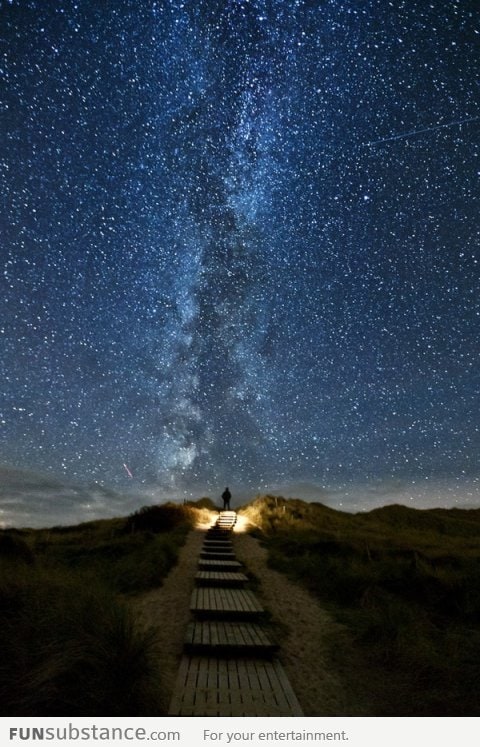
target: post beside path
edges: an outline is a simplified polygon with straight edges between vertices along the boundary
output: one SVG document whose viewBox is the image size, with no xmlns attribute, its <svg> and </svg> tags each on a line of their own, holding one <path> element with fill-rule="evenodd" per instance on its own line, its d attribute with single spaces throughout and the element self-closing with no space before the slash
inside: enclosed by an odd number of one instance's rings
<svg viewBox="0 0 480 747">
<path fill-rule="evenodd" d="M 233 550 L 232 535 L 237 518 L 235 511 L 221 511 L 214 527 L 207 530 L 200 557 L 190 607 L 193 619 L 187 629 L 184 649 L 168 715 L 173 716 L 303 716 L 302 710 L 280 661 L 275 656 L 279 646 L 270 639 L 266 625 L 262 621 L 265 611 L 255 594 L 244 586 L 249 582 L 241 564 L 237 561 Z"/>
</svg>

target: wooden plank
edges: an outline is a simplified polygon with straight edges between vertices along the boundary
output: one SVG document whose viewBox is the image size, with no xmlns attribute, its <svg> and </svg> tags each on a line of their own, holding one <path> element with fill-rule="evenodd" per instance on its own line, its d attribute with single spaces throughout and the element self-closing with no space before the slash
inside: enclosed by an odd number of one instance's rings
<svg viewBox="0 0 480 747">
<path fill-rule="evenodd" d="M 205 558 L 200 558 L 198 563 L 198 567 L 202 569 L 215 570 L 232 570 L 241 568 L 242 564 L 236 560 L 213 559 Z"/>
<path fill-rule="evenodd" d="M 205 571 L 198 571 L 196 575 L 196 579 L 201 580 L 203 579 L 208 580 L 217 580 L 221 581 L 236 580 L 240 580 L 244 582 L 248 581 L 248 578 L 245 574 L 237 572 L 220 570 L 216 571 Z"/>
<path fill-rule="evenodd" d="M 303 713 L 299 702 L 295 694 L 284 669 L 280 662 L 277 659 L 274 663 L 274 668 L 277 679 L 287 701 L 294 714 L 292 715 L 303 715 Z"/>
<path fill-rule="evenodd" d="M 262 705 L 269 700 L 273 700 L 272 695 L 269 691 L 264 691 L 262 687 L 261 681 L 258 675 L 258 671 L 254 661 L 248 659 L 239 661 L 239 668 L 241 667 L 245 674 L 245 677 L 249 684 L 252 700 L 257 706 L 261 703 Z"/>
<path fill-rule="evenodd" d="M 214 543 L 219 543 L 223 544 L 232 543 L 232 539 L 230 535 L 230 537 L 220 536 L 207 536 L 204 540 L 207 544 Z"/>
<path fill-rule="evenodd" d="M 204 692 L 208 687 L 209 663 L 208 658 L 198 657 L 196 661 L 198 668 L 197 682 L 196 691 L 196 697 L 203 701 L 204 699 Z"/>
<path fill-rule="evenodd" d="M 203 543 L 203 547 L 212 547 L 225 548 L 229 549 L 233 547 L 231 539 L 227 538 L 225 539 L 205 539 Z"/>
<path fill-rule="evenodd" d="M 231 529 L 229 528 L 223 528 L 217 524 L 216 524 L 212 526 L 206 531 L 207 536 L 214 535 L 227 536 L 231 534 Z"/>
<path fill-rule="evenodd" d="M 222 620 L 193 621 L 188 625 L 185 641 L 185 649 L 188 653 L 224 655 L 248 655 L 268 656 L 278 649 L 277 645 L 270 640 L 260 624 L 242 622 L 233 622 Z"/>
<path fill-rule="evenodd" d="M 203 657 L 193 656 L 183 658 L 179 673 L 183 669 L 183 676 L 178 678 L 170 706 L 169 715 L 210 716 L 302 716 L 302 710 L 292 690 L 285 673 L 278 660 L 270 661 L 248 658 L 225 659 L 221 657 Z M 184 671 L 187 664 L 194 674 L 186 678 L 188 682 L 197 681 L 195 689 L 190 686 L 184 687 Z"/>
<path fill-rule="evenodd" d="M 190 608 L 192 612 L 202 617 L 211 617 L 245 619 L 254 618 L 265 612 L 257 598 L 251 591 L 242 589 L 234 589 L 210 587 L 198 587 L 193 590 L 191 598 Z"/>
<path fill-rule="evenodd" d="M 237 659 L 227 659 L 227 666 L 229 678 L 229 685 L 231 709 L 237 711 L 241 709 L 245 695 L 241 693 L 238 677 Z"/>
<path fill-rule="evenodd" d="M 251 682 L 254 677 L 255 679 L 255 690 L 258 694 L 259 699 L 263 701 L 263 703 L 268 704 L 273 708 L 275 708 L 281 704 L 282 697 L 278 690 L 275 687 L 275 683 L 272 677 L 269 676 L 271 672 L 260 666 L 258 666 L 258 661 L 250 661 L 246 664 L 250 671 Z"/>
<path fill-rule="evenodd" d="M 216 524 L 210 528 L 206 531 L 206 535 L 209 536 L 230 536 L 232 532 L 231 531 L 230 529 L 224 529 Z"/>
<path fill-rule="evenodd" d="M 189 683 L 189 678 L 194 671 L 195 667 L 194 660 L 184 655 L 181 660 L 176 682 L 169 709 L 173 713 L 181 713 L 185 708 L 185 694 L 195 690 L 195 684 Z"/>
<path fill-rule="evenodd" d="M 204 540 L 207 544 L 230 544 L 232 543 L 232 539 L 231 535 L 229 536 L 206 536 Z"/>
<path fill-rule="evenodd" d="M 200 553 L 200 559 L 206 559 L 215 560 L 213 559 L 222 560 L 236 560 L 235 554 L 231 551 L 207 550 L 202 550 Z"/>
<path fill-rule="evenodd" d="M 249 580 L 245 574 L 227 570 L 218 571 L 199 570 L 195 576 L 196 584 L 202 586 L 242 586 Z"/>
<path fill-rule="evenodd" d="M 223 658 L 218 660 L 218 690 L 219 694 L 218 698 L 218 702 L 221 712 L 221 708 L 231 708 L 231 694 L 229 682 L 229 676 L 227 663 Z"/>
<path fill-rule="evenodd" d="M 211 542 L 228 543 L 227 542 L 232 543 L 232 536 L 230 532 L 227 534 L 223 533 L 220 535 L 217 534 L 213 535 L 208 535 L 204 538 L 204 542 L 210 543 Z"/>
</svg>

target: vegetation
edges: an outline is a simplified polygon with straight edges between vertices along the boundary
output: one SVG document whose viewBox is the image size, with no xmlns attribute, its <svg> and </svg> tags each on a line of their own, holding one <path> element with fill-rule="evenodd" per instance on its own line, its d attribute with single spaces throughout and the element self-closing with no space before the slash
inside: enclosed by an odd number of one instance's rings
<svg viewBox="0 0 480 747">
<path fill-rule="evenodd" d="M 332 642 L 332 663 L 366 700 L 366 710 L 373 715 L 480 715 L 480 700 L 476 684 L 480 678 L 480 510 L 437 509 L 421 511 L 395 505 L 360 514 L 346 514 L 318 504 L 267 496 L 256 500 L 243 509 L 268 549 L 270 565 L 306 585 L 346 627 L 348 638 L 342 650 Z M 351 661 L 352 650 L 355 654 L 355 667 Z"/>
<path fill-rule="evenodd" d="M 193 506 L 186 507 L 167 504 L 142 509 L 126 519 L 88 522 L 77 526 L 35 530 L 3 530 L 0 536 L 0 715 L 52 716 L 67 715 L 158 715 L 159 677 L 156 661 L 157 647 L 154 630 L 139 626 L 133 617 L 129 600 L 132 595 L 160 584 L 174 563 L 191 525 L 202 512 Z"/>
</svg>

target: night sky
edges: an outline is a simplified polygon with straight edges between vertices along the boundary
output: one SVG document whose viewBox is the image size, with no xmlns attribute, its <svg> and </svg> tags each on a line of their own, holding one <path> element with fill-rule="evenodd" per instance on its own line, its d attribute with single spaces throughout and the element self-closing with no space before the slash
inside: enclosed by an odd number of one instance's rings
<svg viewBox="0 0 480 747">
<path fill-rule="evenodd" d="M 480 9 L 478 3 L 458 0 L 65 0 L 0 0 L 1 205 L 0 400 L 1 464 L 87 485 L 96 482 L 122 492 L 149 489 L 174 498 L 220 494 L 227 483 L 235 495 L 254 494 L 275 485 L 353 491 L 358 484 L 478 486 L 479 468 Z"/>
</svg>

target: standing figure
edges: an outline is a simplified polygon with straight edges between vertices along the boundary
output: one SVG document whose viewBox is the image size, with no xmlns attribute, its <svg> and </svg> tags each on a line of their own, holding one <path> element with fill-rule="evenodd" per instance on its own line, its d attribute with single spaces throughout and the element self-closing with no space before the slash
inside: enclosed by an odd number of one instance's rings
<svg viewBox="0 0 480 747">
<path fill-rule="evenodd" d="M 226 487 L 222 495 L 224 510 L 230 510 L 230 506 L 231 494 L 228 487 Z"/>
</svg>

